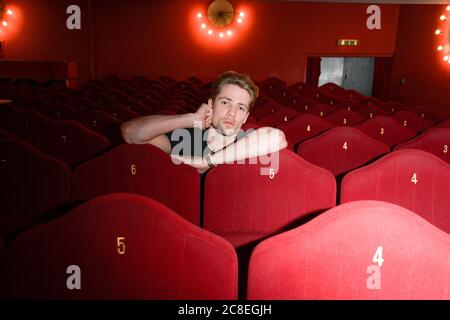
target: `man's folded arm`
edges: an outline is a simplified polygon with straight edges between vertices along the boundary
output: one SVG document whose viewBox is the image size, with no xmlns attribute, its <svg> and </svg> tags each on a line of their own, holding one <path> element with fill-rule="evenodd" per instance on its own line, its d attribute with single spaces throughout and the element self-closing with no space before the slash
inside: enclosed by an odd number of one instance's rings
<svg viewBox="0 0 450 320">
<path fill-rule="evenodd" d="M 283 149 L 287 147 L 287 142 L 284 133 L 278 129 L 270 127 L 262 127 L 251 132 L 242 138 L 222 149 L 210 156 L 211 162 L 216 165 L 220 164 L 229 163 L 250 158 L 266 155 Z"/>
</svg>

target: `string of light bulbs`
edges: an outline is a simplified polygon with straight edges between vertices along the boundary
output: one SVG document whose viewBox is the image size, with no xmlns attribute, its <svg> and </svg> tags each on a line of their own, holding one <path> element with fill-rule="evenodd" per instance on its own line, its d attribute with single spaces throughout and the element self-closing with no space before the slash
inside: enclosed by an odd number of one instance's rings
<svg viewBox="0 0 450 320">
<path fill-rule="evenodd" d="M 200 24 L 200 29 L 207 33 L 209 37 L 210 36 L 215 36 L 219 38 L 220 39 L 229 38 L 233 36 L 235 32 L 233 27 L 222 28 L 218 30 L 214 30 L 216 29 L 212 26 L 211 26 L 208 20 L 202 12 L 198 12 L 197 14 L 197 18 Z M 235 15 L 234 19 L 235 25 L 240 25 L 244 23 L 245 15 L 245 14 L 242 10 Z"/>
<path fill-rule="evenodd" d="M 442 59 L 448 63 L 450 64 L 450 22 L 449 24 L 450 18 L 450 6 L 449 4 L 446 8 L 444 13 L 440 16 L 439 20 L 442 22 L 446 22 L 448 31 L 446 32 L 443 31 L 439 28 L 435 30 L 435 35 L 441 37 L 439 38 L 443 38 L 440 45 L 437 47 L 437 51 L 442 54 Z"/>
</svg>

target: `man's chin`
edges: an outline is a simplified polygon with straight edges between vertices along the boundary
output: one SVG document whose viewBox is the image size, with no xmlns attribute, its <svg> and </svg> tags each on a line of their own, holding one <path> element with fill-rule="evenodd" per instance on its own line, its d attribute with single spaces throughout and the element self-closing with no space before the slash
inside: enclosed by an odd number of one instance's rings
<svg viewBox="0 0 450 320">
<path fill-rule="evenodd" d="M 235 128 L 225 128 L 221 126 L 218 131 L 223 135 L 225 136 L 229 136 L 234 135 L 237 131 L 237 129 Z"/>
</svg>

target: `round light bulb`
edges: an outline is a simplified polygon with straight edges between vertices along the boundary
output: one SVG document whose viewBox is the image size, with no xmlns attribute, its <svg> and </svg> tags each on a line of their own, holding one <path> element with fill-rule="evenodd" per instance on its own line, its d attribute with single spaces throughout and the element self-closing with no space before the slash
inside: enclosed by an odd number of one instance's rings
<svg viewBox="0 0 450 320">
<path fill-rule="evenodd" d="M 238 23 L 242 23 L 242 19 L 240 18 L 238 18 L 237 21 Z"/>
<path fill-rule="evenodd" d="M 220 38 L 223 38 L 224 36 L 223 32 L 220 32 L 219 35 Z"/>
<path fill-rule="evenodd" d="M 444 62 L 445 61 L 449 61 L 449 56 L 447 55 L 443 57 Z"/>
<path fill-rule="evenodd" d="M 208 34 L 211 35 L 213 34 L 213 32 L 210 28 L 210 30 L 208 30 Z"/>
<path fill-rule="evenodd" d="M 438 46 L 437 50 L 440 51 L 444 50 L 443 49 L 443 46 L 441 45 L 439 46 Z"/>
<path fill-rule="evenodd" d="M 232 35 L 232 31 L 228 30 L 227 33 L 228 36 L 231 36 Z"/>
<path fill-rule="evenodd" d="M 2 25 L 6 27 L 8 24 L 6 21 L 2 21 Z"/>
<path fill-rule="evenodd" d="M 446 10 L 450 12 L 450 5 L 446 7 Z"/>
<path fill-rule="evenodd" d="M 246 16 L 245 15 L 244 12 L 240 12 L 239 16 L 242 17 Z"/>
<path fill-rule="evenodd" d="M 436 35 L 439 35 L 441 32 L 441 30 L 437 29 L 435 32 Z"/>
<path fill-rule="evenodd" d="M 197 13 L 197 17 L 200 18 L 202 18 L 202 13 Z"/>
<path fill-rule="evenodd" d="M 206 24 L 203 23 L 201 26 L 202 29 L 205 29 L 206 28 Z"/>
<path fill-rule="evenodd" d="M 440 20 L 444 21 L 445 19 L 446 21 L 446 16 L 445 15 L 441 15 L 440 18 Z"/>
<path fill-rule="evenodd" d="M 13 13 L 13 11 L 9 9 L 8 11 L 7 9 L 7 14 L 10 15 L 14 14 Z"/>
</svg>

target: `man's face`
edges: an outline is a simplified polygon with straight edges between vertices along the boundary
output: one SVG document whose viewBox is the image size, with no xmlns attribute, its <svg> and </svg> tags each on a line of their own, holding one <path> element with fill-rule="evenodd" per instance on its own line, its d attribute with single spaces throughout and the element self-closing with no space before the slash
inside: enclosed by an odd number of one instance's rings
<svg viewBox="0 0 450 320">
<path fill-rule="evenodd" d="M 246 121 L 249 114 L 249 108 L 251 97 L 248 92 L 237 85 L 231 84 L 227 84 L 222 86 L 220 93 L 217 96 L 214 102 L 210 98 L 208 103 L 213 109 L 212 125 L 221 133 L 227 136 L 236 133 Z"/>
</svg>

